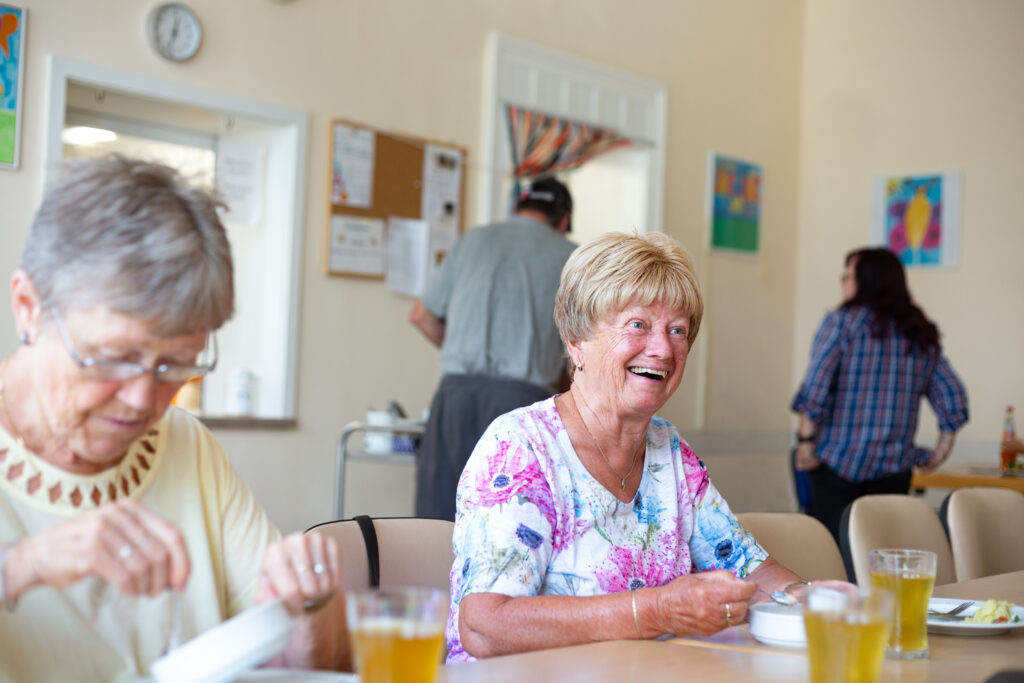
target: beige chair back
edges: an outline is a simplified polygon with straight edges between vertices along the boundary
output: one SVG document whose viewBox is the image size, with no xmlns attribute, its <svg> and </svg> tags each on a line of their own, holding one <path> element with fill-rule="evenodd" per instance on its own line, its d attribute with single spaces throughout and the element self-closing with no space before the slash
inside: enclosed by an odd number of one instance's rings
<svg viewBox="0 0 1024 683">
<path fill-rule="evenodd" d="M 421 586 L 449 591 L 449 575 L 454 559 L 452 547 L 453 522 L 446 520 L 407 518 L 382 518 L 371 520 L 376 535 L 379 561 L 379 586 L 383 588 L 398 586 Z M 363 534 L 356 520 L 341 520 L 317 525 L 310 530 L 335 538 L 341 547 L 343 567 L 343 587 L 346 591 L 371 588 L 372 580 L 369 556 Z"/>
<path fill-rule="evenodd" d="M 863 586 L 870 584 L 868 554 L 871 549 L 882 548 L 903 548 L 932 551 L 937 554 L 936 585 L 954 583 L 956 579 L 949 542 L 936 512 L 922 498 L 898 494 L 864 496 L 855 500 L 848 508 L 848 526 L 840 532 L 847 535 L 857 583 Z"/>
<path fill-rule="evenodd" d="M 820 522 L 812 517 L 799 513 L 775 512 L 738 513 L 737 517 L 744 528 L 751 532 L 759 544 L 776 560 L 789 569 L 808 580 L 832 579 L 846 581 L 847 576 L 839 549 L 827 528 Z"/>
<path fill-rule="evenodd" d="M 959 488 L 950 494 L 947 506 L 946 515 L 957 581 L 963 581 L 986 576 L 1024 569 L 1024 545 L 1021 541 L 1021 526 L 1024 522 L 1024 494 L 1012 489 L 989 487 Z"/>
</svg>

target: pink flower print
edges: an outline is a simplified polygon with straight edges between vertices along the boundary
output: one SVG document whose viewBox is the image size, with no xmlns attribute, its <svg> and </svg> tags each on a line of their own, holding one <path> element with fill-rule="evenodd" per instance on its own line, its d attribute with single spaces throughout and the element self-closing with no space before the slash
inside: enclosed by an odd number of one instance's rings
<svg viewBox="0 0 1024 683">
<path fill-rule="evenodd" d="M 631 548 L 615 546 L 606 557 L 602 566 L 595 571 L 595 576 L 602 589 L 607 593 L 612 593 L 644 587 L 659 586 L 666 584 L 675 578 L 680 572 L 676 571 L 676 553 L 678 542 L 671 534 L 659 534 L 650 548 Z"/>
<path fill-rule="evenodd" d="M 510 442 L 502 439 L 498 444 L 497 452 L 487 460 L 487 469 L 477 473 L 475 486 L 477 494 L 476 499 L 479 504 L 489 507 L 506 502 L 524 489 L 533 489 L 546 486 L 537 459 L 520 447 L 510 449 Z"/>
<path fill-rule="evenodd" d="M 552 440 L 555 440 L 560 432 L 564 431 L 564 426 L 553 400 L 552 399 L 549 406 L 536 411 L 533 416 L 536 420 L 542 424 L 550 436 Z"/>
<path fill-rule="evenodd" d="M 679 442 L 679 447 L 681 451 L 681 459 L 685 476 L 685 486 L 689 495 L 691 500 L 695 502 L 701 498 L 709 485 L 709 478 L 706 467 L 702 460 L 697 457 L 690 446 L 684 442 Z M 677 447 L 674 438 L 673 450 Z"/>
<path fill-rule="evenodd" d="M 537 507 L 554 531 L 553 538 L 556 548 L 560 548 L 564 542 L 557 528 L 553 497 L 551 489 L 534 454 L 530 450 L 519 445 L 512 447 L 509 441 L 501 440 L 498 444 L 497 452 L 487 460 L 487 469 L 476 473 L 474 503 L 484 507 L 491 507 L 505 503 L 517 496 L 523 496 Z"/>
</svg>

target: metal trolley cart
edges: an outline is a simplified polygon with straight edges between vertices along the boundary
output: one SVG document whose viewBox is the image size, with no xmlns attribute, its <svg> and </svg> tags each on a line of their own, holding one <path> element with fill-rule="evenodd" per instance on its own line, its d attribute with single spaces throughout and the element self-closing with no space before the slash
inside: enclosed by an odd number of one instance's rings
<svg viewBox="0 0 1024 683">
<path fill-rule="evenodd" d="M 350 451 L 348 445 L 349 437 L 358 432 L 372 432 L 398 434 L 416 437 L 423 433 L 424 422 L 404 420 L 396 424 L 384 425 L 370 424 L 364 421 L 352 421 L 344 427 L 337 446 L 336 456 L 335 519 L 342 519 L 346 464 L 349 459 L 353 459 L 381 463 L 408 464 L 415 463 L 415 453 L 391 453 L 373 454 L 362 451 Z"/>
</svg>

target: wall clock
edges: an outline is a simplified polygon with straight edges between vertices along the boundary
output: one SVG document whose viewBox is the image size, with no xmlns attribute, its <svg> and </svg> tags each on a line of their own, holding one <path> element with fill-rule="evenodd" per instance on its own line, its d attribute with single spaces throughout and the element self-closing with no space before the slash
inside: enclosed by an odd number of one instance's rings
<svg viewBox="0 0 1024 683">
<path fill-rule="evenodd" d="M 197 16 L 193 10 L 184 4 L 176 2 L 161 3 L 152 9 L 147 18 L 147 35 L 154 50 L 161 56 L 169 60 L 181 62 L 189 59 L 195 55 L 199 48 L 202 40 L 202 28 Z"/>
</svg>

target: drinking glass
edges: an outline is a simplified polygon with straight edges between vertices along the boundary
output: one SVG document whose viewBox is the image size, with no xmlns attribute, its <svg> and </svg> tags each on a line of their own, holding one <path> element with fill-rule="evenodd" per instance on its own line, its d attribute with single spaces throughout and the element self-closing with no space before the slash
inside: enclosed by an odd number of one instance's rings
<svg viewBox="0 0 1024 683">
<path fill-rule="evenodd" d="M 883 588 L 892 592 L 895 598 L 895 609 L 887 656 L 899 659 L 919 659 L 928 657 L 927 624 L 927 610 L 935 580 L 936 566 L 936 553 L 928 551 L 907 549 L 877 549 L 869 551 L 869 566 L 872 586 Z"/>
<path fill-rule="evenodd" d="M 347 621 L 361 683 L 433 683 L 439 667 L 449 600 L 448 594 L 439 590 L 420 588 L 395 588 L 376 591 L 350 592 L 346 594 Z"/>
<path fill-rule="evenodd" d="M 889 591 L 878 588 L 858 588 L 853 585 L 836 583 L 826 586 L 811 585 L 801 597 L 809 660 L 811 683 L 876 683 L 879 679 L 892 620 L 894 598 Z"/>
</svg>

